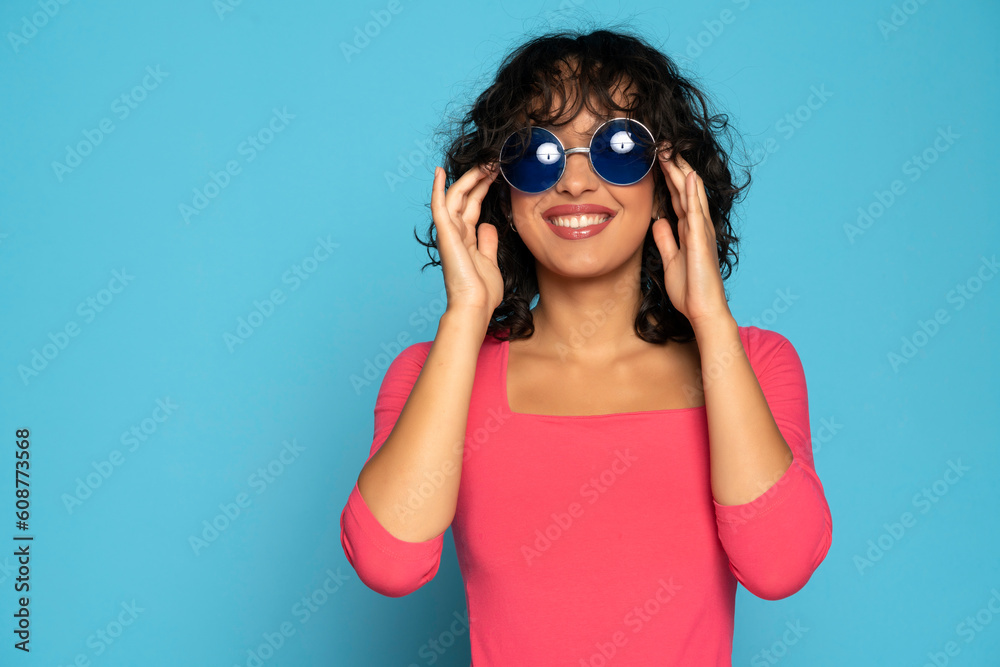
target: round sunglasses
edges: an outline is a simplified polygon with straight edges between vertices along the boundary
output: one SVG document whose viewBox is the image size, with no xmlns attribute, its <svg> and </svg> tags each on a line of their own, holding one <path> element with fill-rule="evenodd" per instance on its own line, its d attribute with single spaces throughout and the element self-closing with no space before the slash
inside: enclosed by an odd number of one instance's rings
<svg viewBox="0 0 1000 667">
<path fill-rule="evenodd" d="M 655 142 L 648 128 L 636 120 L 625 118 L 613 118 L 599 126 L 592 137 L 589 146 L 566 149 L 555 134 L 538 126 L 531 126 L 528 132 L 514 132 L 505 141 L 500 152 L 500 169 L 506 181 L 517 190 L 530 194 L 537 194 L 554 186 L 564 173 L 568 154 L 587 153 L 594 171 L 604 180 L 614 185 L 622 186 L 635 184 L 647 174 L 656 160 Z"/>
</svg>

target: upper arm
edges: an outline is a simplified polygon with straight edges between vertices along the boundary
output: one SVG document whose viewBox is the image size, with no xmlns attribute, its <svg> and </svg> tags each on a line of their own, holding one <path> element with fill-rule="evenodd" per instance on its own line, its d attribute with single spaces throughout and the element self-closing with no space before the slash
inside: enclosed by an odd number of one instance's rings
<svg viewBox="0 0 1000 667">
<path fill-rule="evenodd" d="M 374 406 L 374 427 L 373 438 L 368 459 L 382 446 L 395 425 L 423 367 L 430 350 L 432 342 L 422 342 L 413 344 L 402 350 L 390 364 L 382 381 Z"/>
<path fill-rule="evenodd" d="M 801 358 L 792 343 L 782 333 L 751 327 L 749 334 L 749 358 L 771 413 L 780 432 L 795 458 L 808 469 L 814 469 L 810 430 L 808 395 L 805 373 Z"/>
</svg>

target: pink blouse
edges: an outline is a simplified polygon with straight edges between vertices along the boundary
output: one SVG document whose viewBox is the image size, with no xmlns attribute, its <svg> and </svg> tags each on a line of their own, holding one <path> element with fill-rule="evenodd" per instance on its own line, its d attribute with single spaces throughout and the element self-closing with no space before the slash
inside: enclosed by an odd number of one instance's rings
<svg viewBox="0 0 1000 667">
<path fill-rule="evenodd" d="M 469 412 L 456 515 L 451 526 L 468 605 L 472 664 L 476 667 L 543 666 L 731 666 L 736 581 L 761 599 L 778 600 L 799 591 L 826 556 L 832 541 L 832 518 L 812 457 L 806 384 L 801 362 L 791 343 L 779 333 L 750 326 L 739 328 L 742 343 L 781 433 L 795 458 L 783 476 L 755 501 L 740 505 L 718 505 L 711 491 L 706 407 L 580 416 L 549 416 L 511 412 L 505 387 L 509 344 L 487 335 L 479 353 Z M 421 543 L 398 540 L 377 521 L 354 485 L 341 516 L 341 542 L 347 558 L 365 585 L 386 596 L 405 596 L 431 580 L 439 569 L 444 533 Z M 388 367 L 375 403 L 372 456 L 389 436 L 429 352 L 431 342 L 419 342 L 404 349 Z"/>
</svg>

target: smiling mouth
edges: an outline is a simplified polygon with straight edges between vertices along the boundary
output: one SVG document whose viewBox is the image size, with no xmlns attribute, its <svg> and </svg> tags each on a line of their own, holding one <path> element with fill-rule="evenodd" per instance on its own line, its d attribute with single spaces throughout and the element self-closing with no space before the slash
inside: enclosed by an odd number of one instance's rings
<svg viewBox="0 0 1000 667">
<path fill-rule="evenodd" d="M 545 219 L 547 222 L 556 226 L 577 229 L 602 224 L 615 216 L 604 214 L 589 214 L 591 215 L 567 216 L 558 216 Z"/>
</svg>

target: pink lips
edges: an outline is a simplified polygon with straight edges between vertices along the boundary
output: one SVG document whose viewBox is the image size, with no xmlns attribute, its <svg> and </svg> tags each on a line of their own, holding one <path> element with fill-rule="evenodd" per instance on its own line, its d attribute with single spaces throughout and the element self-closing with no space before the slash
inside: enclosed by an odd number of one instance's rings
<svg viewBox="0 0 1000 667">
<path fill-rule="evenodd" d="M 610 216 L 605 222 L 598 224 L 576 229 L 567 227 L 561 227 L 549 222 L 548 227 L 560 238 L 572 240 L 592 237 L 604 230 L 614 217 L 616 213 L 606 207 L 590 204 L 566 204 L 552 207 L 543 212 L 543 218 L 547 221 L 554 217 L 590 215 L 606 215 Z"/>
</svg>

